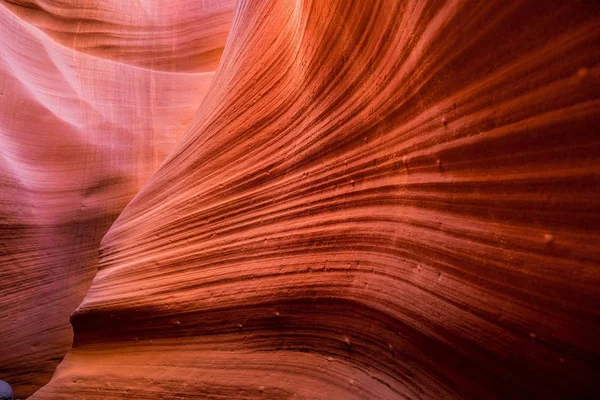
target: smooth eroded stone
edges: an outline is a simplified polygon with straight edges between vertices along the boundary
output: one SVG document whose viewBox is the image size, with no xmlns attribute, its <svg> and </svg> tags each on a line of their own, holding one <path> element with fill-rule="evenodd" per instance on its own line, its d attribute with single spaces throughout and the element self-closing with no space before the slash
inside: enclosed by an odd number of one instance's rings
<svg viewBox="0 0 600 400">
<path fill-rule="evenodd" d="M 56 367 L 72 345 L 73 334 L 69 319 L 89 288 L 97 270 L 99 242 L 119 214 L 167 156 L 194 117 L 212 81 L 224 48 L 232 17 L 233 0 L 213 1 L 180 0 L 176 1 L 66 0 L 18 0 L 0 2 L 0 377 L 12 383 L 17 398 L 26 398 L 49 381 Z"/>
<path fill-rule="evenodd" d="M 0 217 L 7 222 L 0 254 L 11 275 L 0 269 L 1 306 L 15 315 L 0 321 L 0 343 L 12 346 L 0 363 L 0 376 L 29 390 L 29 372 L 43 361 L 46 378 L 70 344 L 68 316 L 72 310 L 73 344 L 48 383 L 32 396 L 32 400 L 213 399 L 433 400 L 438 399 L 600 399 L 600 71 L 600 2 L 531 0 L 236 0 L 137 0 L 15 0 L 0 3 L 0 130 Z M 61 346 L 49 345 L 41 333 L 54 337 L 61 331 Z M 221 10 L 235 6 L 231 24 L 223 22 Z M 3 374 L 10 365 L 15 381 Z"/>
</svg>

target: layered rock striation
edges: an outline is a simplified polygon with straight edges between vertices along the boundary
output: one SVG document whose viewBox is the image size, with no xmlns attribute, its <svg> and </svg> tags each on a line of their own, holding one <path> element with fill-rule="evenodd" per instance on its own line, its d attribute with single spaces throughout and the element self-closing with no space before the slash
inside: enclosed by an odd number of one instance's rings
<svg viewBox="0 0 600 400">
<path fill-rule="evenodd" d="M 17 399 L 26 397 L 49 381 L 55 368 L 73 343 L 69 317 L 84 297 L 96 272 L 99 242 L 114 220 L 171 150 L 202 102 L 224 46 L 232 15 L 232 1 L 203 5 L 193 1 L 163 3 L 161 8 L 152 2 L 90 1 L 82 3 L 47 1 L 0 1 L 0 377 L 13 385 Z"/>
<path fill-rule="evenodd" d="M 595 398 L 599 394 L 600 208 L 600 137 L 596 132 L 600 119 L 600 6 L 588 1 L 563 2 L 446 1 L 238 0 L 222 61 L 203 101 L 183 133 L 166 158 L 114 222 L 99 246 L 98 271 L 87 294 L 71 318 L 75 334 L 73 347 L 48 383 L 32 399 L 204 398 L 209 399 L 416 399 Z M 146 70 L 147 57 L 126 55 L 119 62 Z M 139 114 L 164 118 L 163 110 L 142 108 Z M 79 37 L 69 31 L 54 36 L 53 43 Z M 140 93 L 135 86 L 124 98 L 137 103 Z M 178 90 L 170 100 L 192 105 Z M 122 108 L 114 108 L 114 118 L 132 117 Z M 163 44 L 157 35 L 157 58 L 163 60 Z M 147 101 L 157 101 L 155 92 L 145 92 Z M 96 49 L 85 48 L 86 57 L 96 57 Z"/>
</svg>

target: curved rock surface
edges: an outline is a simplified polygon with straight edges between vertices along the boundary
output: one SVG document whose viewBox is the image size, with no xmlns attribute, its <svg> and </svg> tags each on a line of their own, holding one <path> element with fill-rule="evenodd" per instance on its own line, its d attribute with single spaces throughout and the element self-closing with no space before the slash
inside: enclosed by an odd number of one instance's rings
<svg viewBox="0 0 600 400">
<path fill-rule="evenodd" d="M 136 3 L 98 0 L 73 8 L 73 2 L 41 1 L 0 1 L 0 377 L 14 386 L 16 398 L 26 397 L 49 381 L 55 368 L 72 345 L 72 332 L 68 318 L 84 297 L 96 272 L 99 242 L 113 221 L 171 150 L 201 104 L 225 44 L 233 9 L 231 1 L 213 2 L 180 1 L 157 8 L 149 1 Z M 137 7 L 151 8 L 143 14 Z"/>
<path fill-rule="evenodd" d="M 205 99 L 167 159 L 123 211 L 101 241 L 97 273 L 86 296 L 71 319 L 75 332 L 74 345 L 50 381 L 32 399 L 204 398 L 337 399 L 431 399 L 598 398 L 600 377 L 600 211 L 600 6 L 590 1 L 557 2 L 449 1 L 239 0 L 221 63 Z M 53 43 L 78 38 L 77 30 L 58 34 L 50 21 L 44 28 Z M 154 100 L 157 96 L 132 87 L 122 101 Z M 43 164 L 27 151 L 32 160 L 14 170 L 28 172 Z M 145 54 L 122 58 L 145 69 L 148 58 Z M 121 104 L 111 116 L 138 122 Z M 165 56 L 162 35 L 157 35 L 157 59 Z M 87 57 L 97 57 L 95 46 L 82 46 Z M 192 105 L 179 91 L 170 100 Z M 81 110 L 66 106 L 72 119 L 80 118 Z M 52 153 L 51 166 L 65 152 Z M 107 208 L 107 197 L 93 204 Z M 24 200 L 6 203 L 23 208 Z M 39 156 L 50 157 L 46 147 Z"/>
</svg>

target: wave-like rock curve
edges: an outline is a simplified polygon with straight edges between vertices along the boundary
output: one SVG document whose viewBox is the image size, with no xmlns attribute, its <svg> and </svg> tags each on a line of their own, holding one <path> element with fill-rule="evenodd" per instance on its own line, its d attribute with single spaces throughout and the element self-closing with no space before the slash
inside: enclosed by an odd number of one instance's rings
<svg viewBox="0 0 600 400">
<path fill-rule="evenodd" d="M 251 398 L 293 399 L 595 398 L 600 380 L 599 248 L 600 118 L 600 8 L 594 2 L 410 1 L 238 0 L 224 56 L 204 101 L 172 152 L 116 220 L 101 242 L 98 272 L 87 295 L 71 318 L 75 333 L 73 348 L 35 399 L 200 398 L 216 399 Z"/>
</svg>

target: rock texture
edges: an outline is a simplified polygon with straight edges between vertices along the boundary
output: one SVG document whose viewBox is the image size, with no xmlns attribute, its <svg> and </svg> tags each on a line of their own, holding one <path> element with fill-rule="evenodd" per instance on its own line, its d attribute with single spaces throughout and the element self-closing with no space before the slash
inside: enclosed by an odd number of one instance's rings
<svg viewBox="0 0 600 400">
<path fill-rule="evenodd" d="M 134 3 L 99 0 L 78 3 L 77 8 L 72 1 L 0 1 L 0 377 L 14 386 L 16 398 L 26 397 L 49 381 L 55 368 L 72 345 L 72 332 L 68 318 L 84 297 L 95 274 L 100 240 L 120 212 L 173 148 L 177 139 L 192 119 L 206 92 L 226 40 L 233 9 L 232 2 L 214 2 L 180 1 L 159 5 L 152 1 Z"/>
<path fill-rule="evenodd" d="M 202 398 L 213 399 L 403 399 L 598 398 L 600 377 L 600 234 L 600 135 L 600 6 L 591 1 L 449 1 L 238 0 L 224 56 L 205 99 L 172 152 L 116 220 L 100 244 L 97 274 L 87 295 L 71 318 L 75 333 L 74 345 L 49 383 L 32 397 L 36 399 Z M 126 104 L 157 100 L 157 96 L 134 87 L 122 97 Z M 121 106 L 111 116 L 137 122 L 152 109 L 142 107 L 138 119 Z M 76 30 L 54 35 L 56 41 L 80 40 Z M 147 58 L 128 55 L 121 61 L 145 65 Z M 169 99 L 190 105 L 183 90 Z M 15 171 L 28 171 L 42 161 L 31 161 Z M 68 106 L 69 118 L 79 118 L 82 112 Z M 57 149 L 50 165 L 65 154 Z M 99 50 L 84 48 L 91 58 Z M 107 208 L 105 197 L 94 204 Z M 156 53 L 163 54 L 159 36 Z"/>
</svg>

